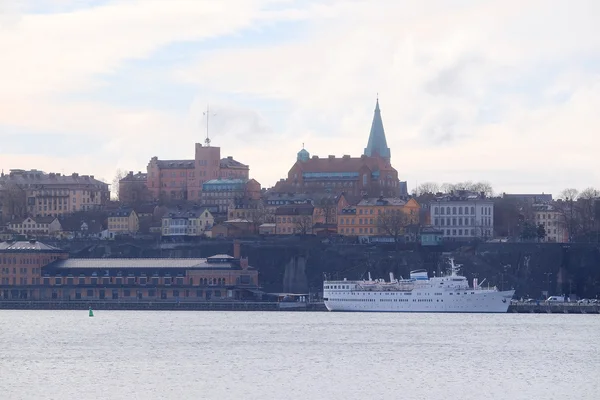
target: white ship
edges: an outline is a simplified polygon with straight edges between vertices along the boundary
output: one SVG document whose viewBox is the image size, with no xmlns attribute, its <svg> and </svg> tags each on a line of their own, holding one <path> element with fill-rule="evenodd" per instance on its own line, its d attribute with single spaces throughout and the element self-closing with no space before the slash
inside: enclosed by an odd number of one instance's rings
<svg viewBox="0 0 600 400">
<path fill-rule="evenodd" d="M 390 273 L 390 282 L 386 282 L 382 279 L 372 280 L 369 272 L 369 280 L 349 281 L 345 279 L 341 281 L 324 280 L 324 304 L 329 311 L 380 312 L 444 312 L 467 313 L 506 313 L 515 290 L 500 291 L 495 287 L 482 287 L 475 277 L 472 288 L 465 277 L 458 274 L 461 265 L 455 264 L 453 259 L 449 259 L 450 265 L 450 272 L 445 276 L 429 278 L 426 270 L 418 270 L 410 272 L 410 279 L 394 279 L 393 273 Z"/>
</svg>

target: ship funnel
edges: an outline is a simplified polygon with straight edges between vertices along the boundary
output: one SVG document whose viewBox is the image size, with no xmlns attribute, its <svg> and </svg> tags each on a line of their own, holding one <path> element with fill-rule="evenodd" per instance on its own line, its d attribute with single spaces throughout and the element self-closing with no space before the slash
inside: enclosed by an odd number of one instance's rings
<svg viewBox="0 0 600 400">
<path fill-rule="evenodd" d="M 371 281 L 372 281 L 371 275 L 369 271 L 368 276 L 368 280 Z"/>
<path fill-rule="evenodd" d="M 473 287 L 474 289 L 478 288 L 478 280 L 477 278 L 473 278 Z"/>
<path fill-rule="evenodd" d="M 394 276 L 393 272 L 390 272 L 389 274 L 390 278 L 390 282 L 393 282 L 394 280 Z"/>
</svg>

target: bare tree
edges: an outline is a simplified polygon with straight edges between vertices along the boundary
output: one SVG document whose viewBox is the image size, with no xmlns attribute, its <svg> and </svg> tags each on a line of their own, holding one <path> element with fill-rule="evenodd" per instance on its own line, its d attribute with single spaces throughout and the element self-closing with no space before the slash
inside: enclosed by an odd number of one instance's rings
<svg viewBox="0 0 600 400">
<path fill-rule="evenodd" d="M 573 201 L 574 200 L 578 197 L 579 193 L 578 189 L 572 188 L 567 188 L 562 191 L 559 195 L 559 199 L 567 201 L 569 200 Z"/>
<path fill-rule="evenodd" d="M 420 196 L 426 194 L 434 194 L 439 192 L 440 190 L 440 185 L 435 182 L 426 182 L 417 186 L 415 195 Z"/>
<path fill-rule="evenodd" d="M 325 224 L 333 224 L 337 222 L 337 204 L 334 197 L 323 197 L 314 202 L 315 212 L 315 217 L 320 220 Z"/>
<path fill-rule="evenodd" d="M 393 238 L 397 248 L 401 238 L 404 235 L 406 228 L 410 223 L 410 219 L 406 213 L 400 210 L 386 210 L 386 212 L 378 216 L 377 223 L 379 232 Z"/>
<path fill-rule="evenodd" d="M 306 235 L 312 233 L 313 221 L 312 215 L 299 215 L 295 217 L 295 233 L 302 235 Z"/>
<path fill-rule="evenodd" d="M 26 216 L 27 212 L 26 191 L 21 186 L 21 185 L 15 182 L 8 181 L 0 184 L 0 202 L 2 213 L 2 218 L 6 221 L 16 218 L 21 218 Z"/>
<path fill-rule="evenodd" d="M 126 175 L 127 177 L 127 173 L 125 170 L 121 169 L 117 169 L 114 176 L 111 187 L 111 191 L 113 195 L 113 199 L 120 200 L 120 182 Z"/>
</svg>

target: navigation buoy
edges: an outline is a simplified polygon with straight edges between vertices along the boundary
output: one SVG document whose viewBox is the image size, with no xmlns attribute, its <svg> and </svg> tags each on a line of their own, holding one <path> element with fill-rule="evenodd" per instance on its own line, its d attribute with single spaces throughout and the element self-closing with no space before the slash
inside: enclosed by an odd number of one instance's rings
<svg viewBox="0 0 600 400">
<path fill-rule="evenodd" d="M 90 305 L 89 310 L 89 317 L 93 317 L 94 316 L 93 311 Z"/>
</svg>

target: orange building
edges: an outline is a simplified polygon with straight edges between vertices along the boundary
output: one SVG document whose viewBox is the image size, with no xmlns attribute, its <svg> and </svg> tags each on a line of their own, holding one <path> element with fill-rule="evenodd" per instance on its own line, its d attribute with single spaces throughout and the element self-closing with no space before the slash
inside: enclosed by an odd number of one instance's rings
<svg viewBox="0 0 600 400">
<path fill-rule="evenodd" d="M 252 290 L 258 289 L 258 270 L 248 265 L 248 259 L 241 256 L 241 248 L 239 243 L 234 243 L 234 256 L 218 254 L 209 258 L 153 259 L 70 259 L 65 251 L 33 241 L 28 242 L 0 243 L 0 299 L 6 299 L 95 301 L 100 300 L 137 301 L 141 300 L 154 301 L 166 300 L 173 301 L 237 300 L 252 297 Z"/>
<path fill-rule="evenodd" d="M 34 240 L 28 241 L 19 241 L 15 242 L 9 241 L 0 243 L 0 299 L 26 299 L 39 298 L 42 282 L 41 280 L 43 267 L 57 260 L 63 260 L 68 258 L 68 253 L 62 250 L 41 243 Z"/>
<path fill-rule="evenodd" d="M 379 235 L 387 236 L 404 231 L 404 228 L 409 225 L 418 223 L 420 206 L 414 198 L 407 201 L 399 198 L 388 198 L 380 197 L 378 198 L 363 198 L 358 204 L 344 208 L 338 217 L 338 233 L 344 235 L 374 236 Z"/>
</svg>

